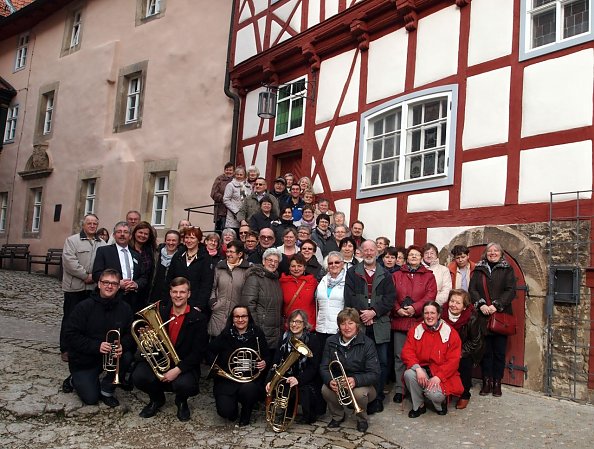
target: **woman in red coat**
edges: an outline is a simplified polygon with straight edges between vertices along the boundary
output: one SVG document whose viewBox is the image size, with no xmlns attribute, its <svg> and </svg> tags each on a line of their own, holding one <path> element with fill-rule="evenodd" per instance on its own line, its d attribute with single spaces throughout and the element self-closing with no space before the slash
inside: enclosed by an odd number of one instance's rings
<svg viewBox="0 0 594 449">
<path fill-rule="evenodd" d="M 428 301 L 435 300 L 437 293 L 436 281 L 433 273 L 422 265 L 422 251 L 420 247 L 411 244 L 406 252 L 406 263 L 392 275 L 396 291 L 396 297 L 392 312 L 391 327 L 394 332 L 394 361 L 396 380 L 394 402 L 401 403 L 403 399 L 403 378 L 405 367 L 401 357 L 401 352 L 405 342 L 408 330 L 416 325 L 421 319 L 423 305 Z"/>
<path fill-rule="evenodd" d="M 423 322 L 410 329 L 401 355 L 407 369 L 404 375 L 405 383 L 411 394 L 413 407 L 408 414 L 409 418 L 416 418 L 426 412 L 425 398 L 432 402 L 438 415 L 447 415 L 447 400 L 448 395 L 460 396 L 464 390 L 458 370 L 461 353 L 461 341 L 458 333 L 440 318 L 441 312 L 441 307 L 436 301 L 428 301 L 423 308 Z"/>
<path fill-rule="evenodd" d="M 314 297 L 318 282 L 313 275 L 305 273 L 306 261 L 304 257 L 301 253 L 296 253 L 291 260 L 289 268 L 290 274 L 282 274 L 280 278 L 280 283 L 284 299 L 283 316 L 287 317 L 295 310 L 300 309 L 306 312 L 311 321 L 312 331 L 315 330 L 316 322 L 315 324 L 316 312 L 315 301 Z M 285 323 L 285 331 L 288 327 Z"/>
</svg>

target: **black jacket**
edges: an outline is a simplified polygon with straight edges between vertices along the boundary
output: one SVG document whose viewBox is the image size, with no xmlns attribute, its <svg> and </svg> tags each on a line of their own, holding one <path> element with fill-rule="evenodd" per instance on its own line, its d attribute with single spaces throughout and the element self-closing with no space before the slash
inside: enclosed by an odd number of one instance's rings
<svg viewBox="0 0 594 449">
<path fill-rule="evenodd" d="M 189 280 L 191 287 L 191 295 L 189 299 L 189 303 L 191 307 L 197 307 L 204 313 L 208 315 L 209 311 L 208 303 L 214 279 L 214 264 L 213 260 L 203 248 L 200 248 L 196 256 L 192 261 L 189 266 L 186 263 L 186 251 L 178 251 L 173 257 L 169 269 L 165 285 L 169 285 L 172 279 L 180 276 Z"/>
<path fill-rule="evenodd" d="M 98 247 L 93 266 L 93 272 L 92 276 L 94 281 L 98 282 L 101 274 L 105 269 L 110 268 L 115 270 L 122 274 L 122 268 L 120 262 L 118 250 L 119 247 L 115 244 Z M 140 254 L 130 247 L 128 248 L 133 260 L 133 279 L 138 285 L 139 290 L 146 288 L 149 282 L 149 275 L 142 266 Z"/>
<path fill-rule="evenodd" d="M 491 302 L 497 309 L 497 311 L 512 314 L 512 307 L 511 303 L 516 295 L 516 278 L 513 269 L 509 263 L 502 257 L 490 271 L 487 260 L 482 260 L 476 264 L 469 285 L 469 293 L 475 308 L 480 313 L 480 306 L 488 303 L 483 280 L 486 279 L 486 283 Z"/>
<path fill-rule="evenodd" d="M 316 384 L 320 385 L 319 368 L 323 349 L 321 345 L 321 341 L 315 333 L 310 333 L 306 344 L 312 353 L 312 357 L 308 358 L 304 356 L 300 356 L 297 360 L 284 375 L 284 377 L 294 376 L 298 380 L 299 385 Z M 288 355 L 283 350 L 283 346 L 286 341 L 292 334 L 285 332 L 285 335 L 280 339 L 279 344 L 272 363 L 279 367 Z M 268 376 L 267 382 L 271 380 L 274 373 L 271 369 Z M 304 363 L 299 362 L 304 361 Z"/>
<path fill-rule="evenodd" d="M 122 295 L 118 294 L 112 299 L 101 298 L 97 290 L 90 297 L 78 303 L 72 311 L 67 322 L 65 332 L 65 338 L 69 355 L 69 365 L 71 371 L 77 371 L 99 367 L 103 364 L 103 355 L 99 352 L 100 344 L 106 340 L 107 331 L 115 329 L 120 331 L 123 351 L 134 351 L 135 343 L 130 333 L 133 316 L 130 306 L 122 299 Z"/>
</svg>

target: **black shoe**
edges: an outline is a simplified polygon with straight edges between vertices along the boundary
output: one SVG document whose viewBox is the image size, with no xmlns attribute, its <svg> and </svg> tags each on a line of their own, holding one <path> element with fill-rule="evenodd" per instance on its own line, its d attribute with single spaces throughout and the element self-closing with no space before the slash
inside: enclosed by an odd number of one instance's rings
<svg viewBox="0 0 594 449">
<path fill-rule="evenodd" d="M 239 423 L 239 427 L 244 427 L 249 425 L 250 423 L 250 419 L 244 420 L 246 419 L 240 419 Z"/>
<path fill-rule="evenodd" d="M 368 422 L 362 420 L 357 422 L 357 430 L 360 432 L 364 433 L 367 431 L 368 427 Z"/>
<path fill-rule="evenodd" d="M 140 417 L 144 418 L 148 418 L 153 417 L 164 403 L 162 402 L 150 401 L 142 410 L 139 414 Z"/>
<path fill-rule="evenodd" d="M 73 377 L 69 376 L 63 381 L 62 387 L 62 391 L 65 393 L 69 393 L 73 392 L 74 388 L 72 384 L 72 378 Z"/>
<path fill-rule="evenodd" d="M 101 395 L 101 401 L 106 405 L 111 408 L 112 408 L 116 407 L 120 405 L 119 400 L 114 396 L 109 396 Z"/>
<path fill-rule="evenodd" d="M 425 413 L 426 413 L 426 407 L 424 406 L 422 406 L 417 409 L 418 410 L 411 409 L 408 414 L 408 417 L 411 418 L 416 418 Z"/>
<path fill-rule="evenodd" d="M 181 401 L 176 401 L 177 409 L 177 418 L 182 422 L 191 420 L 190 419 L 191 414 L 186 400 L 179 400 Z"/>
<path fill-rule="evenodd" d="M 118 385 L 122 390 L 127 391 L 132 391 L 134 387 L 131 376 L 128 381 L 123 381 Z"/>
<path fill-rule="evenodd" d="M 444 401 L 441 405 L 441 410 L 436 410 L 436 412 L 437 414 L 442 416 L 447 415 L 448 410 L 447 409 L 447 401 Z"/>
<path fill-rule="evenodd" d="M 340 427 L 341 423 L 345 421 L 345 416 L 342 416 L 344 417 L 340 420 L 331 419 L 331 420 L 327 427 L 330 428 L 336 428 Z"/>
<path fill-rule="evenodd" d="M 393 402 L 398 403 L 402 403 L 403 401 L 403 394 L 401 393 L 396 393 L 393 398 Z"/>
<path fill-rule="evenodd" d="M 376 399 L 374 400 L 368 404 L 367 409 L 367 414 L 370 415 L 381 412 L 384 410 L 383 403 L 380 399 Z"/>
</svg>

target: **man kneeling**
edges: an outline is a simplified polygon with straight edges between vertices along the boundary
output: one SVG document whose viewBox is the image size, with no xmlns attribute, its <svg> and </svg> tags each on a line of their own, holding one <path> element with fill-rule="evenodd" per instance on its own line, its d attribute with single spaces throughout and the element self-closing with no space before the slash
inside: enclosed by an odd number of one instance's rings
<svg viewBox="0 0 594 449">
<path fill-rule="evenodd" d="M 157 306 L 166 331 L 176 352 L 180 359 L 178 364 L 162 374 L 161 381 L 156 376 L 147 362 L 143 361 L 138 364 L 133 374 L 133 381 L 135 386 L 149 395 L 149 402 L 140 413 L 139 417 L 150 418 L 165 404 L 165 391 L 171 391 L 176 394 L 177 416 L 180 421 L 188 421 L 190 417 L 190 411 L 186 399 L 199 393 L 200 363 L 208 343 L 207 323 L 204 315 L 188 305 L 188 300 L 190 296 L 190 283 L 185 277 L 176 277 L 170 283 L 170 295 L 171 301 L 160 301 Z"/>
</svg>

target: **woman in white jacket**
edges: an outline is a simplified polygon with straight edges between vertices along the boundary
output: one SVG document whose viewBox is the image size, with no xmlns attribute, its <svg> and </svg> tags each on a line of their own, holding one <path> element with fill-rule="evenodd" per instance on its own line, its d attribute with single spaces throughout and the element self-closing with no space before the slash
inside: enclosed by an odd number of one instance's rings
<svg viewBox="0 0 594 449">
<path fill-rule="evenodd" d="M 448 267 L 439 264 L 438 249 L 433 243 L 427 243 L 422 247 L 423 255 L 423 263 L 427 269 L 433 272 L 437 286 L 437 295 L 435 300 L 440 306 L 447 302 L 449 293 L 452 288 L 452 284 L 451 275 Z"/>
<path fill-rule="evenodd" d="M 231 228 L 237 231 L 239 227 L 240 223 L 236 216 L 240 209 L 245 198 L 251 194 L 251 188 L 249 184 L 246 180 L 246 173 L 244 167 L 239 166 L 235 169 L 233 180 L 226 185 L 223 198 L 223 203 L 227 209 L 227 215 L 225 225 L 226 228 Z"/>
<path fill-rule="evenodd" d="M 330 335 L 334 335 L 338 331 L 337 318 L 338 313 L 344 308 L 344 292 L 346 272 L 343 256 L 340 252 L 335 251 L 331 251 L 325 259 L 323 263 L 323 268 L 328 272 L 321 280 L 317 287 L 316 294 L 317 317 L 316 320 L 316 333 L 320 335 L 320 339 L 324 345 L 325 341 Z"/>
</svg>

